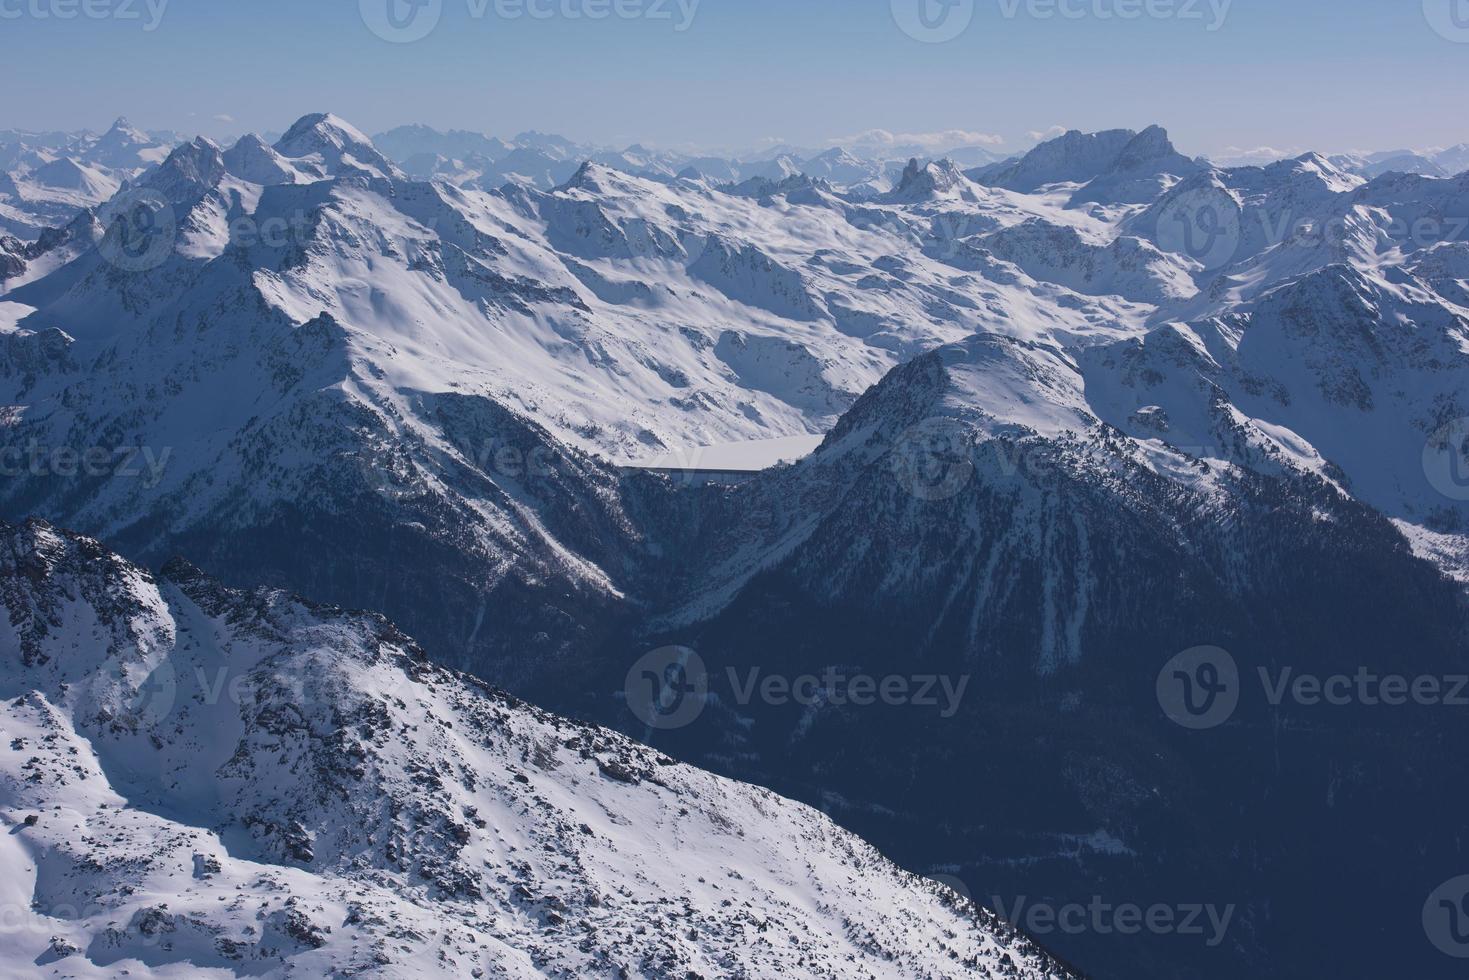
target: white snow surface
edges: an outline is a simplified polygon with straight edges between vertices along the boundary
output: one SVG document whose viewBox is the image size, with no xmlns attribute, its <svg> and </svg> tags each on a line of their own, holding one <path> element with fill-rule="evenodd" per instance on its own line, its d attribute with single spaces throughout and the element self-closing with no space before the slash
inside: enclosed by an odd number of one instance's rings
<svg viewBox="0 0 1469 980">
<path fill-rule="evenodd" d="M 697 448 L 689 451 L 665 454 L 654 457 L 631 461 L 628 465 L 635 468 L 661 470 L 700 470 L 734 472 L 759 472 L 780 464 L 794 462 L 809 455 L 819 447 L 823 440 L 822 436 L 799 436 L 786 438 Z"/>
<path fill-rule="evenodd" d="M 67 369 L 3 382 L 4 401 L 55 427 L 55 437 L 125 418 L 132 443 L 174 449 L 167 480 L 201 513 L 248 476 L 237 447 L 241 431 L 320 397 L 450 453 L 425 402 L 449 393 L 490 398 L 585 452 L 616 462 L 687 458 L 717 446 L 761 462 L 787 458 L 754 448 L 778 440 L 817 440 L 876 381 L 915 356 L 987 336 L 1018 341 L 1006 357 L 983 357 L 970 366 L 966 409 L 1050 435 L 1108 424 L 1143 446 L 1157 441 L 1194 456 L 1237 462 L 1238 439 L 1250 443 L 1249 465 L 1316 472 L 1396 520 L 1451 538 L 1469 535 L 1469 502 L 1445 495 L 1425 471 L 1424 450 L 1443 427 L 1469 415 L 1469 180 L 1390 172 L 1368 181 L 1315 153 L 1269 165 L 1222 170 L 1177 154 L 1161 129 L 1066 135 L 1011 163 L 965 172 L 949 161 L 911 162 L 882 194 L 844 192 L 822 177 L 784 173 L 725 188 L 701 176 L 640 176 L 587 161 L 555 188 L 410 180 L 349 123 L 323 113 L 301 119 L 273 149 L 248 136 L 227 153 L 204 140 L 182 145 L 142 183 L 168 195 L 176 238 L 152 269 L 123 274 L 92 246 L 102 224 L 82 226 L 67 245 L 34 258 L 6 296 L 36 310 L 15 325 L 20 337 L 58 329 L 69 339 Z M 1171 232 L 1201 199 L 1235 250 L 1204 262 Z M 313 452 L 276 446 L 284 476 L 250 492 L 288 498 L 300 489 L 291 473 Z M 571 160 L 577 148 L 555 138 L 523 133 L 515 147 Z M 141 499 L 112 497 L 88 509 L 135 520 Z M 622 167 L 657 155 L 628 151 Z M 492 156 L 503 149 L 456 136 Z"/>
<path fill-rule="evenodd" d="M 585 977 L 1062 978 L 1069 975 L 1026 941 L 944 887 L 900 870 L 818 812 L 761 790 L 682 766 L 617 734 L 564 721 L 424 662 L 412 641 L 379 617 L 317 606 L 275 591 L 229 591 L 179 562 L 156 578 L 85 539 L 34 522 L 0 529 L 0 824 L 1 959 L 7 977 Z"/>
</svg>

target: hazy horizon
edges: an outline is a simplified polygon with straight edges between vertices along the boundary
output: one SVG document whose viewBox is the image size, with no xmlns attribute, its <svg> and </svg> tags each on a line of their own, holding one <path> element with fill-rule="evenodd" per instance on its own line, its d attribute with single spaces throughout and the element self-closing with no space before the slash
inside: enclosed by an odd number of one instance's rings
<svg viewBox="0 0 1469 980">
<path fill-rule="evenodd" d="M 1266 147 L 1283 154 L 1440 148 L 1469 140 L 1458 110 L 1469 35 L 1447 0 L 1392 5 L 1301 0 L 1285 5 L 1237 0 L 809 0 L 798 7 L 762 0 L 372 0 L 317 6 L 274 0 L 228 7 L 173 0 L 93 0 L 75 9 L 65 0 L 0 0 L 0 23 L 11 42 L 0 77 L 9 93 L 0 128 L 43 130 L 103 129 L 120 114 L 142 128 L 212 136 L 281 130 L 302 114 L 330 110 L 370 134 L 412 123 L 508 136 L 534 129 L 597 145 L 731 152 L 782 142 L 820 149 L 874 130 L 918 138 L 957 129 L 1001 153 L 1026 148 L 1041 134 L 1064 127 L 1090 131 L 1162 124 L 1188 154 L 1223 158 Z M 58 66 L 58 46 L 74 55 Z"/>
<path fill-rule="evenodd" d="M 922 147 L 924 154 L 937 158 L 955 151 L 979 146 L 1001 156 L 1019 155 L 1070 130 L 1097 132 L 1108 129 L 1127 129 L 1139 131 L 1149 125 L 1159 125 L 1173 135 L 1169 125 L 1156 122 L 1131 126 L 1106 126 L 1095 129 L 1058 125 L 1043 133 L 1033 132 L 1012 142 L 990 138 L 960 139 L 951 135 L 965 132 L 951 129 L 930 133 L 894 133 L 878 129 L 807 143 L 772 138 L 754 146 L 700 146 L 689 144 L 667 144 L 654 140 L 635 138 L 605 143 L 582 138 L 577 134 L 537 128 L 515 131 L 494 131 L 459 125 L 430 126 L 439 133 L 468 132 L 510 141 L 532 133 L 565 139 L 579 146 L 617 152 L 638 145 L 653 151 L 718 156 L 751 157 L 780 147 L 817 153 L 836 148 L 854 149 L 889 146 L 897 157 Z M 292 124 L 305 116 L 329 112 L 373 138 L 395 129 L 429 124 L 411 120 L 381 129 L 361 126 L 355 120 L 327 107 L 294 115 L 275 125 L 256 129 L 244 129 L 222 120 L 204 120 L 195 125 L 154 125 L 134 113 L 123 113 L 98 124 L 75 127 L 28 127 L 0 125 L 0 130 L 28 132 L 104 133 L 122 119 L 135 128 L 153 134 L 171 133 L 182 138 L 205 137 L 225 147 L 249 133 L 277 138 Z M 1389 146 L 1226 147 L 1211 153 L 1178 144 L 1181 153 L 1214 161 L 1287 159 L 1313 152 L 1324 154 L 1381 154 L 1399 151 L 1430 153 L 1469 143 L 1469 138 L 1454 144 L 1408 144 Z M 968 133 L 975 137 L 988 137 L 992 134 Z"/>
</svg>

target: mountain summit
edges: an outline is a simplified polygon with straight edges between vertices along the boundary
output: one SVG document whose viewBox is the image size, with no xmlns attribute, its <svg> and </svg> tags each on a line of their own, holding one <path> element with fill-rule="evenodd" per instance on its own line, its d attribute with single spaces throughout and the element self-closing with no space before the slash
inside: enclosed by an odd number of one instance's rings
<svg viewBox="0 0 1469 980">
<path fill-rule="evenodd" d="M 312 114 L 303 117 L 294 124 L 275 145 L 274 149 L 284 157 L 310 160 L 319 164 L 326 175 L 338 176 L 353 173 L 363 173 L 371 176 L 400 178 L 404 175 L 396 166 L 378 151 L 369 138 L 345 121 L 332 114 Z"/>
</svg>

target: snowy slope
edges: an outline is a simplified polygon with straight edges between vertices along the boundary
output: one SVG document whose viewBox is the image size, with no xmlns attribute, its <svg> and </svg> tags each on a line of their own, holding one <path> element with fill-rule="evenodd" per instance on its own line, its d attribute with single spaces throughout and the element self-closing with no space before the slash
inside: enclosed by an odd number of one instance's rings
<svg viewBox="0 0 1469 980">
<path fill-rule="evenodd" d="M 858 402 L 810 457 L 744 481 L 658 501 L 657 526 L 671 527 L 671 598 L 634 647 L 693 646 L 709 673 L 710 703 L 697 722 L 655 743 L 688 760 L 819 803 L 843 824 L 899 850 L 914 867 L 948 869 L 985 895 L 1180 895 L 1237 905 L 1242 926 L 1212 952 L 1149 934 L 1130 941 L 1085 930 L 1047 940 L 1062 955 L 1096 977 L 1385 976 L 1408 954 L 1435 976 L 1416 918 L 1390 920 L 1361 894 L 1408 895 L 1439 855 L 1458 851 L 1459 826 L 1450 804 L 1464 769 L 1455 745 L 1465 722 L 1453 712 L 1314 711 L 1250 696 L 1228 726 L 1195 739 L 1159 714 L 1155 680 L 1167 658 L 1201 643 L 1224 642 L 1246 678 L 1281 664 L 1327 676 L 1357 664 L 1374 673 L 1460 671 L 1466 627 L 1462 589 L 1414 556 L 1397 526 L 1312 472 L 1285 427 L 1199 395 L 1195 416 L 1139 411 L 1124 431 L 1095 417 L 1092 370 L 1053 345 L 987 335 L 946 347 L 896 370 Z M 830 669 L 876 677 L 967 677 L 970 691 L 948 713 L 901 702 L 865 710 L 837 699 L 808 705 L 740 699 L 736 681 L 752 672 L 821 676 Z M 1139 390 L 1167 372 L 1182 382 L 1207 359 L 1181 336 L 1149 338 L 1152 357 L 1133 371 Z M 597 686 L 607 691 L 623 664 L 614 653 Z M 1301 392 L 1302 429 L 1318 396 Z M 1260 322 L 1261 343 L 1280 327 Z"/>
<path fill-rule="evenodd" d="M 5 660 L 0 816 L 10 831 L 0 858 L 9 908 L 29 911 L 8 923 L 0 953 L 10 976 L 216 976 L 356 975 L 389 977 L 710 976 L 1062 978 L 1069 975 L 1030 944 L 943 887 L 901 871 L 812 809 L 685 767 L 610 732 L 565 722 L 465 678 L 426 665 L 413 642 L 380 617 L 316 606 L 275 591 L 228 591 L 181 562 L 156 579 L 89 541 L 36 522 L 0 528 L 0 654 Z"/>
<path fill-rule="evenodd" d="M 871 189 L 885 183 L 888 172 L 926 149 L 887 141 L 859 140 L 850 147 L 838 145 L 824 151 L 781 146 L 759 154 L 701 155 L 634 144 L 621 149 L 575 142 L 558 136 L 529 132 L 507 139 L 458 130 L 440 132 L 425 126 L 402 126 L 374 137 L 374 142 L 415 179 L 439 178 L 459 186 L 495 190 L 510 182 L 527 183 L 545 191 L 565 182 L 582 162 L 589 161 L 634 176 L 664 182 L 685 178 L 720 184 L 762 179 L 777 180 L 800 173 L 826 180 L 844 190 Z M 971 164 L 999 159 L 994 154 L 980 147 L 959 147 L 950 152 Z"/>
<path fill-rule="evenodd" d="M 1425 480 L 1423 447 L 1462 407 L 1464 280 L 1453 240 L 1394 238 L 1394 227 L 1436 228 L 1445 239 L 1469 204 L 1462 181 L 1393 175 L 1367 183 L 1317 157 L 1183 177 L 1149 205 L 1069 206 L 1076 187 L 1109 174 L 1156 178 L 1185 168 L 1160 131 L 1064 137 L 1019 162 L 1013 185 L 1051 181 L 1035 194 L 974 182 L 952 163 L 911 161 L 889 193 L 859 198 L 806 176 L 719 189 L 699 180 L 652 180 L 576 158 L 566 141 L 528 133 L 518 146 L 575 164 L 571 177 L 550 191 L 520 186 L 489 192 L 406 179 L 351 125 L 324 113 L 300 120 L 273 148 L 249 136 L 227 151 L 204 139 L 180 145 L 138 188 L 44 241 L 7 250 L 10 357 L 29 366 L 0 378 L 0 402 L 15 407 L 0 446 L 146 447 L 162 463 L 156 479 L 71 480 L 52 472 L 16 474 L 0 490 L 8 514 L 43 513 L 156 558 L 180 550 L 225 563 L 250 581 L 284 582 L 333 600 L 371 605 L 453 638 L 459 662 L 515 679 L 514 634 L 555 659 L 586 641 L 588 608 L 618 608 L 629 596 L 662 591 L 660 541 L 640 521 L 612 462 L 684 457 L 703 447 L 820 438 L 877 381 L 920 354 L 976 336 L 1008 337 L 1052 351 L 1080 385 L 1079 407 L 1151 452 L 1154 444 L 1275 474 L 1281 465 L 1326 478 L 1404 524 L 1407 536 L 1457 575 L 1464 546 L 1464 507 Z M 1377 329 L 1374 316 L 1412 323 L 1426 354 L 1379 358 L 1374 342 L 1334 351 L 1322 341 L 1278 364 L 1269 326 L 1228 328 L 1216 359 L 1233 381 L 1171 358 L 1150 361 L 1143 393 L 1117 374 L 1117 351 L 1235 316 L 1290 293 L 1286 316 L 1322 322 L 1289 336 Z M 1199 262 L 1169 231 L 1182 205 L 1204 190 L 1241 217 L 1232 255 L 1219 266 Z M 1375 416 L 1335 396 L 1306 411 L 1307 394 L 1354 371 L 1373 379 Z M 333 544 L 303 569 L 293 552 L 303 523 Z M 399 587 L 397 547 L 420 552 L 420 586 Z M 1267 452 L 1227 453 L 1241 424 Z M 513 629 L 485 629 L 486 613 L 505 601 Z M 277 545 L 242 550 L 229 535 L 256 533 Z M 118 241 L 118 219 L 150 230 L 136 242 Z M 343 550 L 335 528 L 375 529 Z M 994 405 L 1001 422 L 1030 424 L 1013 405 Z M 1018 400 L 1044 406 L 1057 390 L 1041 386 Z M 1358 286 L 1302 292 L 1339 274 Z"/>
<path fill-rule="evenodd" d="M 118 119 L 106 133 L 31 133 L 8 131 L 0 134 L 0 234 L 12 234 L 31 242 L 47 229 L 66 224 L 82 210 L 98 206 L 116 194 L 120 187 L 163 160 L 172 142 L 143 133 L 124 119 Z"/>
<path fill-rule="evenodd" d="M 1025 281 L 997 286 L 955 258 L 958 237 L 1024 220 L 1043 211 L 1000 192 L 981 193 L 951 169 L 944 177 L 947 197 L 936 199 L 926 176 L 897 192 L 905 203 L 852 205 L 816 186 L 752 199 L 688 183 L 658 184 L 592 164 L 552 193 L 521 189 L 490 195 L 433 184 L 361 178 L 382 163 L 339 122 L 311 116 L 271 149 L 247 138 L 229 151 L 190 143 L 143 183 L 168 198 L 179 241 L 150 255 L 159 265 L 144 272 L 156 285 L 121 284 L 93 257 L 84 257 L 47 283 L 38 320 L 64 327 L 81 342 L 108 340 L 88 322 L 167 318 L 172 288 L 187 280 L 187 301 L 205 307 L 241 290 L 302 323 L 324 312 L 381 352 L 373 357 L 395 384 L 434 389 L 472 387 L 532 413 L 568 442 L 615 457 L 729 441 L 820 433 L 857 396 L 901 360 L 977 330 L 1059 330 L 1080 334 L 1145 315 L 1131 303 L 1104 295 L 1061 297 L 1054 286 Z M 311 171 L 341 169 L 356 175 L 308 182 Z M 763 350 L 756 366 L 740 351 Z"/>
<path fill-rule="evenodd" d="M 1458 587 L 1437 572 L 1469 578 L 1469 508 L 1452 484 L 1455 419 L 1469 416 L 1469 274 L 1459 221 L 1469 216 L 1465 179 L 1391 173 L 1368 181 L 1313 153 L 1265 167 L 1210 169 L 1178 156 L 1160 131 L 1067 136 L 1020 160 L 965 174 L 954 161 L 913 159 L 855 191 L 797 167 L 817 153 L 777 147 L 750 173 L 668 175 L 658 152 L 632 146 L 589 163 L 570 142 L 531 132 L 499 148 L 456 135 L 424 170 L 391 161 L 347 122 L 314 114 L 276 143 L 187 141 L 133 187 L 37 241 L 0 244 L 10 281 L 0 306 L 0 453 L 36 447 L 140 452 L 132 475 L 26 468 L 0 482 L 5 517 L 44 514 L 150 562 L 179 552 L 235 584 L 269 583 L 346 605 L 381 609 L 413 630 L 435 658 L 615 725 L 627 649 L 693 638 L 736 665 L 759 653 L 821 670 L 838 654 L 904 672 L 914 656 L 955 672 L 983 671 L 1038 718 L 1059 718 L 1155 668 L 1153 653 L 1236 636 L 1264 663 L 1302 651 L 1368 664 L 1406 641 L 1414 651 L 1456 650 Z M 1091 891 L 1109 874 L 1067 850 L 1076 839 L 1121 842 L 1108 858 L 1166 850 L 1206 864 L 1221 883 L 1234 874 L 1171 832 L 1194 813 L 1188 800 L 1094 799 L 1118 766 L 1143 787 L 1167 783 L 1148 682 L 1141 705 L 1121 695 L 1080 738 L 1126 733 L 1083 765 L 1021 721 L 996 734 L 980 710 L 944 733 L 867 725 L 841 712 L 799 719 L 731 714 L 699 758 L 712 768 L 785 788 L 905 847 L 934 826 L 993 843 L 1015 858 L 965 858 L 995 875 L 1043 865 L 1068 887 Z M 618 469 L 612 462 L 723 459 L 735 466 L 793 458 L 820 441 L 799 463 L 721 487 Z M 921 798 L 983 755 L 1011 793 Z M 536 180 L 488 187 L 450 152 L 544 169 Z M 1220 975 L 1258 974 L 1263 940 L 1244 942 Z M 1178 884 L 1158 870 L 1122 860 L 1141 888 Z M 1306 774 L 1334 766 L 1326 740 L 1299 756 Z M 1361 812 L 1341 823 L 1338 844 L 1372 824 Z M 1047 827 L 1017 844 L 1006 821 Z M 1130 950 L 1090 948 L 1124 963 Z"/>
</svg>

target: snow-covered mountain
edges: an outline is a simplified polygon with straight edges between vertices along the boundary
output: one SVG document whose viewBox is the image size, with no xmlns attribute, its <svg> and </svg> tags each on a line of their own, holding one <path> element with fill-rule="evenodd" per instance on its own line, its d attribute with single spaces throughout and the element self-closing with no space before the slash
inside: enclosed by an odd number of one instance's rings
<svg viewBox="0 0 1469 980">
<path fill-rule="evenodd" d="M 162 161 L 174 142 L 166 136 L 146 134 L 121 117 L 104 133 L 32 133 L 17 131 L 0 131 L 0 233 L 31 241 L 48 229 L 64 224 L 82 210 L 100 205 L 115 195 L 122 184 Z"/>
<path fill-rule="evenodd" d="M 1280 817 L 1265 801 L 1240 805 L 1223 831 L 1248 861 L 1224 861 L 1187 831 L 1209 789 L 1177 775 L 1185 762 L 1226 773 L 1235 790 L 1287 798 L 1341 764 L 1330 746 L 1356 729 L 1313 725 L 1292 768 L 1240 763 L 1273 757 L 1265 714 L 1191 755 L 1154 715 L 1153 661 L 1201 643 L 1231 642 L 1248 667 L 1306 659 L 1327 672 L 1409 648 L 1419 671 L 1446 665 L 1463 642 L 1463 580 L 1469 579 L 1469 508 L 1454 420 L 1469 417 L 1469 194 L 1464 179 L 1392 173 L 1368 180 L 1314 153 L 1262 167 L 1218 168 L 1178 155 L 1161 129 L 1066 135 L 1017 160 L 966 172 L 958 161 L 913 159 L 858 188 L 800 169 L 801 150 L 771 151 L 763 174 L 682 172 L 641 146 L 599 164 L 562 139 L 527 133 L 501 147 L 401 133 L 400 152 L 427 138 L 433 180 L 331 115 L 310 115 L 276 143 L 188 141 L 111 200 L 32 242 L 0 241 L 0 459 L 26 459 L 0 486 L 3 516 L 44 515 L 154 563 L 178 553 L 236 585 L 267 583 L 353 607 L 381 609 L 414 633 L 437 663 L 472 671 L 551 706 L 635 731 L 619 691 L 629 651 L 672 642 L 697 647 L 715 668 L 859 664 L 878 674 L 924 669 L 985 678 L 989 692 L 936 731 L 925 717 L 715 706 L 704 727 L 658 742 L 666 751 L 821 804 L 916 867 L 954 866 L 1020 890 L 1036 868 L 1058 895 L 1091 895 L 1107 881 L 1138 889 L 1248 889 L 1241 868 L 1286 878 L 1318 873 L 1325 849 L 1289 855 L 1257 842 Z M 1286 935 L 1293 914 L 1242 898 L 1253 924 L 1209 970 L 1167 943 L 1066 936 L 1064 952 L 1102 976 L 1143 961 L 1154 976 L 1295 976 L 1321 965 Z M 737 483 L 700 486 L 618 467 L 629 459 L 700 458 L 700 446 L 825 438 L 810 458 Z M 1357 805 L 1345 816 L 1317 796 L 1294 812 L 1337 823 L 1319 841 L 1342 848 L 1393 812 L 1380 788 L 1349 780 Z M 1362 890 L 1403 887 L 1412 854 L 1384 846 L 1357 867 Z M 1427 759 L 1443 732 L 1407 723 L 1384 745 Z M 498 182 L 472 158 L 545 167 L 544 179 Z M 988 773 L 972 792 L 931 793 L 955 767 Z M 1449 847 L 1437 824 L 1396 842 L 1424 853 Z M 1393 791 L 1434 806 L 1433 790 L 1409 772 Z M 1060 719 L 1069 735 L 1057 743 L 1038 719 Z M 1168 854 L 1179 877 L 1145 857 Z"/>
<path fill-rule="evenodd" d="M 85 434 L 170 456 L 155 484 L 21 472 L 0 493 L 13 515 L 38 510 L 151 553 L 182 541 L 217 541 L 219 526 L 274 528 L 287 542 L 310 487 L 314 519 L 357 521 L 365 504 L 424 549 L 480 556 L 458 575 L 464 609 L 508 583 L 563 582 L 569 594 L 615 605 L 639 587 L 649 553 L 611 463 L 746 441 L 820 435 L 884 375 L 922 353 L 981 334 L 1039 344 L 1083 375 L 1081 408 L 1134 439 L 1226 459 L 1234 425 L 1218 428 L 1223 409 L 1262 432 L 1270 476 L 1281 459 L 1397 519 L 1422 554 L 1463 575 L 1467 505 L 1435 485 L 1422 454 L 1442 429 L 1465 414 L 1465 277 L 1453 229 L 1469 209 L 1463 180 L 1390 175 L 1366 183 L 1315 154 L 1261 168 L 1205 169 L 1175 153 L 1161 129 L 1061 136 L 979 184 L 950 162 L 910 162 L 890 191 L 868 198 L 805 175 L 719 187 L 691 179 L 654 180 L 587 162 L 551 191 L 520 185 L 487 192 L 410 179 L 345 121 L 318 114 L 299 121 L 273 147 L 248 136 L 226 151 L 204 139 L 182 144 L 126 193 L 35 242 L 3 244 L 9 357 L 7 445 L 74 446 Z M 496 461 L 506 450 L 542 453 L 566 480 L 527 480 Z M 344 600 L 343 569 L 324 573 L 292 585 Z M 564 156 L 575 149 L 562 139 L 524 133 L 522 149 Z M 1136 351 L 1172 350 L 1182 337 L 1200 356 L 1153 358 L 1139 377 Z M 484 616 L 455 617 L 474 664 Z M 356 553 L 349 564 L 387 574 L 389 555 Z M 1226 247 L 1222 260 L 1190 246 L 1205 230 Z M 395 616 L 409 615 L 406 594 L 377 602 Z M 1155 200 L 1126 204 L 1131 192 L 1156 184 Z M 275 564 L 243 570 L 275 582 Z M 1027 404 L 1053 399 L 1045 389 L 1022 395 Z"/>
<path fill-rule="evenodd" d="M 648 148 L 637 144 L 619 149 L 575 142 L 559 136 L 530 132 L 506 139 L 462 131 L 440 132 L 424 126 L 403 126 L 378 135 L 373 141 L 415 179 L 441 179 L 459 186 L 493 191 L 508 183 L 525 183 L 547 191 L 567 181 L 581 164 L 588 161 L 641 178 L 664 182 L 678 178 L 706 182 L 713 186 L 763 179 L 777 181 L 799 174 L 826 181 L 839 188 L 868 196 L 892 189 L 894 175 L 910 157 L 929 155 L 922 147 L 894 142 L 857 141 L 850 146 L 839 145 L 823 151 L 781 145 L 753 154 L 718 156 Z M 992 163 L 1001 157 L 982 147 L 962 147 L 947 154 L 967 166 Z"/>
<path fill-rule="evenodd" d="M 1176 181 L 1204 169 L 1204 163 L 1178 154 L 1162 127 L 1152 126 L 1141 132 L 1118 130 L 1089 134 L 1073 131 L 1041 144 L 1013 162 L 985 167 L 970 172 L 976 180 L 991 186 L 1032 193 L 1054 186 L 1074 185 L 1070 206 L 1147 204 Z"/>
<path fill-rule="evenodd" d="M 565 721 L 425 662 L 414 642 L 381 617 L 315 605 L 280 592 L 227 590 L 182 561 L 154 577 L 87 539 L 34 522 L 0 526 L 0 656 L 5 666 L 0 814 L 9 832 L 0 859 L 9 914 L 0 947 L 7 976 L 350 976 L 539 977 L 710 976 L 1067 978 L 1070 974 L 1013 931 L 942 886 L 900 870 L 813 809 L 680 765 L 615 733 Z"/>
<path fill-rule="evenodd" d="M 513 144 L 501 139 L 483 134 L 457 130 L 441 132 L 420 124 L 396 128 L 373 137 L 373 143 L 400 164 L 412 158 L 422 156 L 438 156 L 448 159 L 482 156 L 492 161 L 500 159 L 515 148 Z"/>
<path fill-rule="evenodd" d="M 1141 410 L 1131 438 L 1092 415 L 1092 373 L 1052 346 L 995 336 L 973 338 L 908 363 L 863 397 L 808 459 L 741 484 L 660 505 L 658 526 L 677 532 L 663 550 L 678 555 L 676 588 L 633 648 L 675 644 L 696 648 L 709 675 L 710 703 L 696 723 L 656 738 L 669 752 L 820 804 L 842 823 L 892 847 L 907 865 L 958 874 L 983 896 L 1047 894 L 1084 905 L 1086 896 L 1175 895 L 1235 907 L 1243 924 L 1215 951 L 1151 933 L 1126 944 L 1089 931 L 1047 939 L 1064 956 L 1098 977 L 1378 976 L 1410 960 L 1429 976 L 1437 953 L 1418 941 L 1416 917 L 1386 925 L 1384 907 L 1415 909 L 1414 894 L 1442 863 L 1462 860 L 1448 782 L 1469 774 L 1450 745 L 1465 732 L 1462 715 L 1433 708 L 1386 717 L 1370 708 L 1314 711 L 1249 692 L 1229 726 L 1196 739 L 1159 715 L 1155 683 L 1161 666 L 1179 651 L 1210 643 L 1227 645 L 1243 679 L 1288 663 L 1296 673 L 1458 674 L 1469 629 L 1462 590 L 1412 553 L 1394 524 L 1292 464 L 1273 444 L 1283 428 L 1244 417 L 1220 397 L 1206 404 L 1213 446 L 1185 451 L 1144 430 Z M 945 709 L 902 703 L 856 708 L 834 691 L 814 705 L 741 699 L 738 679 L 767 675 L 823 677 L 833 670 L 849 676 L 967 679 L 970 692 Z M 605 691 L 616 682 L 617 660 L 587 689 Z M 1155 360 L 1135 370 L 1141 385 L 1164 369 Z M 1353 849 L 1365 833 L 1375 841 L 1371 855 Z M 578 710 L 594 714 L 601 699 L 585 698 Z M 1307 883 L 1338 882 L 1329 894 Z"/>
<path fill-rule="evenodd" d="M 751 198 L 691 182 L 657 183 L 590 163 L 549 193 L 521 186 L 490 194 L 383 174 L 376 152 L 342 121 L 318 115 L 299 122 L 270 150 L 248 137 L 228 152 L 203 139 L 184 144 L 118 202 L 78 218 L 65 241 L 31 255 L 5 298 L 17 363 L 3 396 L 6 404 L 31 406 L 2 431 L 5 445 L 59 445 L 92 432 L 111 450 L 147 446 L 159 463 L 156 480 L 98 478 L 76 485 L 50 471 L 20 473 L 0 490 L 11 513 L 50 513 L 59 492 L 75 525 L 161 560 L 167 553 L 245 557 L 220 529 L 279 540 L 233 571 L 243 581 L 281 582 L 343 602 L 369 579 L 375 604 L 397 618 L 425 614 L 458 637 L 456 660 L 510 683 L 524 667 L 520 638 L 551 662 L 598 630 L 588 609 L 620 609 L 625 596 L 646 591 L 653 545 L 629 514 L 613 462 L 714 444 L 822 433 L 870 386 L 906 359 L 979 330 L 1086 336 L 1130 320 L 1140 334 L 1147 309 L 1121 297 L 1085 295 L 1040 282 L 958 239 L 1053 213 L 1042 202 L 971 184 L 952 166 L 915 167 L 889 200 L 854 203 L 810 181 Z M 291 558 L 303 519 L 327 537 L 361 546 L 311 571 Z M 402 546 L 437 555 L 438 582 L 401 589 L 394 553 Z M 1104 223 L 1077 213 L 1067 223 L 1102 238 Z M 484 627 L 490 610 L 517 629 Z"/>
<path fill-rule="evenodd" d="M 1416 150 L 1404 148 L 1381 151 L 1355 151 L 1329 154 L 1328 158 L 1334 166 L 1368 180 L 1392 172 L 1411 173 L 1437 177 L 1454 176 L 1469 169 L 1469 144 L 1459 144 L 1448 148 L 1439 147 Z M 1292 154 L 1262 148 L 1239 155 L 1227 153 L 1210 158 L 1219 166 L 1226 167 L 1275 162 L 1289 158 Z"/>
<path fill-rule="evenodd" d="M 1469 144 L 1460 144 L 1453 147 L 1417 151 L 1404 149 L 1366 153 L 1335 154 L 1330 158 L 1335 165 L 1369 179 L 1393 172 L 1440 177 L 1454 176 L 1469 170 Z"/>
</svg>

